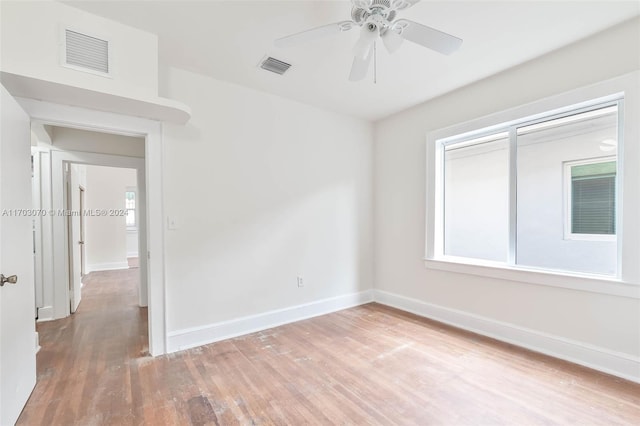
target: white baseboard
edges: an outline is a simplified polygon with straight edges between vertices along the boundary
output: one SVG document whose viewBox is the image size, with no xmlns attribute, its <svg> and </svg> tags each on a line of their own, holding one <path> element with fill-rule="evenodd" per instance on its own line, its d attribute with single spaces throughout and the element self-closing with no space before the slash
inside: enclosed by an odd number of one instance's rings
<svg viewBox="0 0 640 426">
<path fill-rule="evenodd" d="M 372 302 L 373 298 L 371 289 L 362 292 L 315 301 L 310 303 L 239 318 L 227 321 L 220 322 L 205 326 L 174 331 L 168 333 L 168 353 L 186 349 L 271 328 L 301 320 Z"/>
<path fill-rule="evenodd" d="M 39 307 L 38 310 L 38 317 L 37 322 L 41 322 L 53 320 L 54 318 L 53 307 L 51 306 L 47 306 L 43 307 Z"/>
<path fill-rule="evenodd" d="M 126 256 L 128 257 L 126 258 L 137 258 L 139 255 L 138 251 L 134 251 L 136 252 L 128 252 Z"/>
<path fill-rule="evenodd" d="M 86 264 L 86 273 L 101 271 L 113 270 L 128 269 L 129 267 L 128 262 L 123 262 L 102 263 L 98 264 Z"/>
<path fill-rule="evenodd" d="M 521 327 L 465 312 L 428 303 L 418 300 L 379 290 L 373 290 L 373 297 L 376 302 L 473 332 L 578 364 L 632 381 L 640 383 L 640 357 L 622 353 Z"/>
</svg>

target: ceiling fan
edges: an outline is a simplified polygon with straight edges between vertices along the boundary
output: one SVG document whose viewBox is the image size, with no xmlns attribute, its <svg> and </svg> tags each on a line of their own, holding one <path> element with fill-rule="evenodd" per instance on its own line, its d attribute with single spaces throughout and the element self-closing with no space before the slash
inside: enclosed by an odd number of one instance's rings
<svg viewBox="0 0 640 426">
<path fill-rule="evenodd" d="M 375 45 L 379 38 L 390 53 L 396 52 L 404 40 L 409 41 L 447 55 L 451 54 L 459 48 L 462 43 L 461 39 L 428 26 L 405 19 L 396 19 L 398 12 L 414 5 L 420 0 L 351 0 L 352 5 L 351 16 L 352 20 L 339 22 L 321 26 L 275 40 L 276 47 L 291 47 L 321 37 L 348 31 L 356 27 L 360 27 L 360 37 L 353 49 L 354 58 L 349 77 L 350 81 L 360 81 L 366 76 L 372 57 L 375 53 Z"/>
</svg>

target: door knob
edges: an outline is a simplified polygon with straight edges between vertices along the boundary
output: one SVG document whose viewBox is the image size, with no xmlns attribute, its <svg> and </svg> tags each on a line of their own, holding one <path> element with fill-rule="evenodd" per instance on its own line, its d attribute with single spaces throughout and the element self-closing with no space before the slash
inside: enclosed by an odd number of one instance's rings
<svg viewBox="0 0 640 426">
<path fill-rule="evenodd" d="M 8 277 L 6 277 L 2 274 L 0 274 L 0 286 L 4 286 L 5 283 L 14 284 L 16 284 L 18 279 L 17 275 L 13 275 Z"/>
</svg>

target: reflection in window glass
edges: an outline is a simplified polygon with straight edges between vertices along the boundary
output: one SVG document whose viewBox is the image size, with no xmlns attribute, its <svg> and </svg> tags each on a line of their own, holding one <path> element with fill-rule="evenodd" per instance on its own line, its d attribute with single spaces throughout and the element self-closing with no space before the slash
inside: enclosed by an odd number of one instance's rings
<svg viewBox="0 0 640 426">
<path fill-rule="evenodd" d="M 517 264 L 533 267 L 586 273 L 615 274 L 617 267 L 617 244 L 615 239 L 616 195 L 617 107 L 612 106 L 520 128 L 517 137 L 517 243 L 516 248 Z"/>
<path fill-rule="evenodd" d="M 444 160 L 444 204 L 445 208 L 444 223 L 445 228 L 444 251 L 446 255 L 505 262 L 508 254 L 509 234 L 509 164 L 508 139 L 502 134 L 492 138 L 485 138 L 475 141 L 469 141 L 445 147 Z"/>
<path fill-rule="evenodd" d="M 618 274 L 617 214 L 621 196 L 618 191 L 619 164 L 618 159 L 618 103 L 607 103 L 570 113 L 534 117 L 492 126 L 492 133 L 482 137 L 465 139 L 463 135 L 454 135 L 440 142 L 443 150 L 442 197 L 442 228 L 443 246 L 433 248 L 446 256 L 485 260 L 546 270 L 613 275 Z"/>
<path fill-rule="evenodd" d="M 615 235 L 615 218 L 616 161 L 605 161 L 571 166 L 571 195 L 570 199 L 571 205 L 571 234 L 599 235 Z"/>
</svg>

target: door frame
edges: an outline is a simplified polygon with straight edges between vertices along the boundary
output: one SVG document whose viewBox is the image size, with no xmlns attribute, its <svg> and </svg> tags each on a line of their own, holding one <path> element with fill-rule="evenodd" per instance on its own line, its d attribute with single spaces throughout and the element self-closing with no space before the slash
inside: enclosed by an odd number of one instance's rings
<svg viewBox="0 0 640 426">
<path fill-rule="evenodd" d="M 68 263 L 67 270 L 69 279 L 68 280 L 68 300 L 70 313 L 74 313 L 76 301 L 75 302 L 74 288 L 75 284 L 74 279 L 73 245 L 71 242 L 73 238 L 72 216 L 66 216 L 65 226 L 66 230 L 65 236 L 68 241 L 66 248 L 68 251 L 67 259 Z M 73 192 L 71 189 L 71 171 L 70 166 L 66 166 L 63 174 L 64 178 L 63 186 L 64 208 L 67 212 L 72 210 L 72 196 Z"/>
<path fill-rule="evenodd" d="M 86 271 L 85 244 L 85 218 L 83 213 L 86 208 L 85 193 L 86 189 L 81 185 L 79 185 L 79 209 L 81 213 L 79 217 L 79 240 L 78 244 L 80 245 L 80 272 L 81 280 L 84 276 Z"/>
<path fill-rule="evenodd" d="M 19 103 L 32 119 L 52 125 L 145 138 L 145 158 L 114 156 L 106 154 L 82 153 L 76 152 L 64 161 L 102 165 L 99 156 L 117 157 L 121 159 L 131 159 L 132 168 L 139 168 L 142 161 L 142 171 L 138 173 L 138 188 L 146 188 L 145 211 L 140 211 L 146 220 L 140 222 L 139 236 L 146 235 L 144 239 L 140 237 L 139 245 L 142 277 L 148 286 L 141 286 L 140 301 L 148 304 L 149 351 L 151 355 L 156 356 L 167 352 L 165 280 L 164 211 L 162 191 L 162 174 L 163 154 L 162 123 L 151 120 L 24 98 L 17 98 Z M 53 237 L 54 250 L 53 273 L 55 294 L 54 301 L 54 318 L 62 318 L 69 315 L 68 241 L 65 237 L 65 221 L 63 216 L 54 216 Z M 55 167 L 55 162 L 52 162 L 52 185 L 63 185 L 62 168 Z M 62 197 L 52 200 L 54 209 L 64 209 Z M 52 151 L 52 161 L 54 155 L 63 151 Z M 143 268 L 143 258 L 147 265 Z"/>
</svg>

